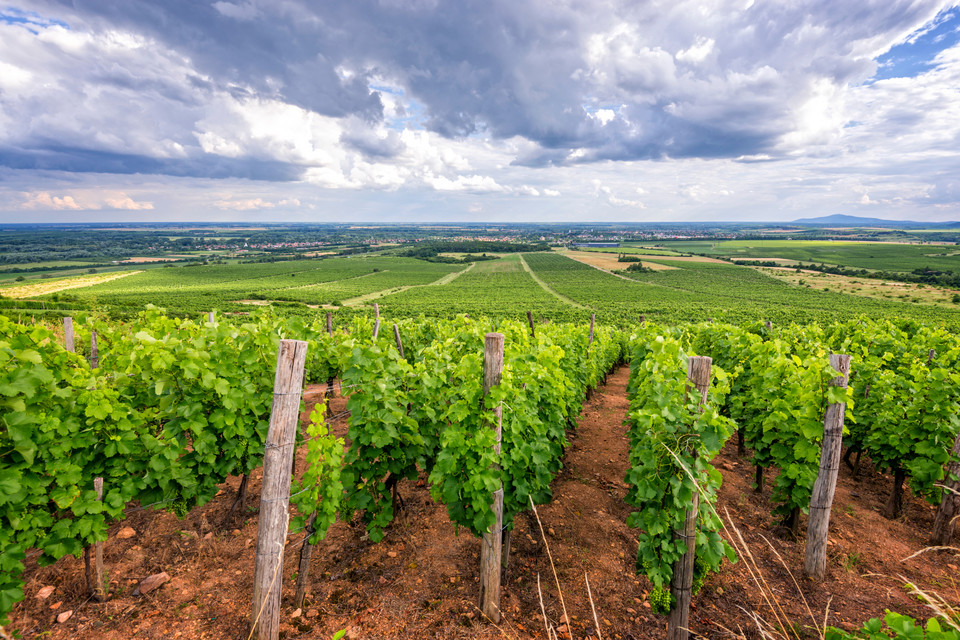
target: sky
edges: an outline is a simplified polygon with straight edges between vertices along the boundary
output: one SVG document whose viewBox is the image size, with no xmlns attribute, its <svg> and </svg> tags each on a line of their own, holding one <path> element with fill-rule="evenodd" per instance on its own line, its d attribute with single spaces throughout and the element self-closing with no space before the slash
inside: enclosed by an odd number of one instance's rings
<svg viewBox="0 0 960 640">
<path fill-rule="evenodd" d="M 741 0 L 693 1 L 547 0 L 0 0 L 0 222 L 259 221 L 326 223 L 776 221 L 835 214 L 927 221 L 960 221 L 960 5 L 944 0 Z"/>
</svg>

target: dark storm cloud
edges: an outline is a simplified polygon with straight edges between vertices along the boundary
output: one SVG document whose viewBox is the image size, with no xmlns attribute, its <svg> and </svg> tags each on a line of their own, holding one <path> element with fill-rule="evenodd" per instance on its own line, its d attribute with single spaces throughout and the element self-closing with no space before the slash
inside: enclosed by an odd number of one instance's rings
<svg viewBox="0 0 960 640">
<path fill-rule="evenodd" d="M 197 147 L 198 111 L 220 91 L 242 99 L 274 99 L 332 118 L 351 118 L 339 141 L 369 158 L 392 159 L 403 150 L 397 137 L 374 132 L 375 126 L 388 120 L 384 97 L 370 85 L 388 82 L 425 108 L 419 125 L 447 137 L 488 136 L 496 139 L 525 138 L 539 148 L 525 151 L 514 163 L 534 167 L 620 160 L 679 158 L 730 158 L 781 153 L 784 136 L 798 129 L 799 114 L 823 81 L 838 86 L 869 79 L 877 53 L 936 15 L 943 2 L 906 0 L 698 3 L 479 0 L 459 2 L 346 0 L 219 1 L 177 0 L 37 0 L 26 7 L 81 34 L 133 34 L 148 49 L 162 49 L 164 64 L 179 68 L 171 74 L 146 55 L 143 65 L 133 68 L 116 63 L 104 49 L 96 59 L 69 67 L 85 85 L 105 88 L 111 97 L 91 106 L 89 120 L 63 127 L 71 146 L 139 158 L 151 156 L 147 139 L 177 146 L 153 164 L 160 171 L 274 175 L 256 163 L 243 170 L 244 160 L 214 159 L 209 147 Z M 123 113 L 124 96 L 155 96 L 164 106 L 137 105 L 145 112 L 112 139 L 103 141 L 97 117 Z M 15 145 L 25 149 L 43 140 L 39 128 L 28 128 Z M 70 86 L 48 99 L 70 100 Z M 19 106 L 31 114 L 45 105 Z M 239 154 L 251 155 L 250 147 L 242 145 Z M 78 102 L 91 102 L 90 90 Z M 38 149 L 35 163 L 47 152 Z"/>
<path fill-rule="evenodd" d="M 17 169 L 79 173 L 148 174 L 219 179 L 234 178 L 274 181 L 293 181 L 300 178 L 304 168 L 284 163 L 250 159 L 235 159 L 216 156 L 190 160 L 157 158 L 140 155 L 112 153 L 81 148 L 55 148 L 23 150 L 0 148 L 0 166 Z"/>
</svg>

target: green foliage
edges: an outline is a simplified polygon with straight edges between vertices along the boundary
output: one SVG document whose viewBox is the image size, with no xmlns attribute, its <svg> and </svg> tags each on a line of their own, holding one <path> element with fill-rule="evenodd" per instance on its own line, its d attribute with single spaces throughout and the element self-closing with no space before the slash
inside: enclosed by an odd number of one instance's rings
<svg viewBox="0 0 960 640">
<path fill-rule="evenodd" d="M 688 357 L 677 339 L 660 335 L 655 327 L 647 327 L 643 332 L 634 335 L 629 392 L 630 406 L 628 418 L 630 445 L 630 466 L 626 478 L 630 488 L 626 500 L 638 510 L 630 514 L 627 524 L 640 529 L 637 565 L 654 584 L 657 601 L 651 593 L 651 605 L 666 610 L 671 606 L 668 593 L 664 597 L 661 592 L 669 588 L 674 564 L 687 550 L 687 545 L 673 533 L 681 530 L 695 491 L 700 494 L 696 544 L 697 572 L 701 585 L 704 574 L 718 569 L 724 557 L 735 560 L 733 549 L 718 534 L 722 524 L 712 508 L 722 477 L 710 464 L 736 426 L 729 418 L 720 415 L 717 409 L 729 389 L 726 372 L 716 366 L 712 369 L 713 380 L 705 403 L 701 405 L 699 394 L 691 390 L 686 376 Z"/>
<path fill-rule="evenodd" d="M 932 618 L 927 622 L 926 627 L 919 626 L 913 618 L 897 613 L 888 611 L 882 621 L 878 618 L 870 619 L 859 631 L 849 632 L 828 626 L 825 631 L 825 640 L 903 640 L 960 640 L 960 633 L 955 625 L 943 624 L 936 618 Z"/>
<path fill-rule="evenodd" d="M 299 515 L 291 519 L 290 528 L 296 530 L 304 528 L 308 520 L 313 519 L 312 532 L 308 544 L 315 544 L 324 538 L 330 526 L 335 522 L 343 494 L 343 485 L 341 481 L 342 467 L 344 455 L 344 440 L 331 435 L 324 419 L 326 404 L 322 402 L 315 405 L 310 415 L 310 423 L 307 428 L 307 436 L 304 443 L 306 450 L 306 468 L 298 482 L 295 477 L 291 484 L 291 504 L 297 508 Z"/>
<path fill-rule="evenodd" d="M 140 434 L 148 425 L 146 414 L 126 405 L 119 393 L 108 384 L 110 380 L 91 371 L 81 357 L 63 350 L 54 334 L 39 325 L 19 325 L 0 315 L 0 450 L 5 451 L 0 461 L 0 622 L 4 624 L 12 604 L 23 596 L 20 576 L 27 549 L 36 548 L 43 552 L 37 563 L 50 564 L 66 554 L 79 555 L 84 546 L 105 538 L 109 520 L 122 517 L 124 505 L 138 495 L 145 482 L 144 464 L 160 451 L 154 439 L 141 440 Z M 97 500 L 93 487 L 93 477 L 105 477 L 103 502 Z"/>
<path fill-rule="evenodd" d="M 823 331 L 816 327 L 788 327 L 784 332 L 786 339 L 769 335 L 765 327 L 754 325 L 751 330 L 725 325 L 703 327 L 694 341 L 698 347 L 732 367 L 733 379 L 732 392 L 726 401 L 725 412 L 733 418 L 744 434 L 745 443 L 753 452 L 752 462 L 760 467 L 776 466 L 780 471 L 774 483 L 772 500 L 776 505 L 774 512 L 788 519 L 793 514 L 807 510 L 819 467 L 824 415 L 830 402 L 847 402 L 846 425 L 854 421 L 853 389 L 828 386 L 837 373 L 829 364 L 827 350 L 821 341 Z"/>
<path fill-rule="evenodd" d="M 934 504 L 939 504 L 941 493 L 937 485 L 944 481 L 945 465 L 950 459 L 950 450 L 960 428 L 960 375 L 957 371 L 960 350 L 955 335 L 940 328 L 904 324 L 853 322 L 831 328 L 830 339 L 838 348 L 853 353 L 857 364 L 852 373 L 852 384 L 858 405 L 857 422 L 846 441 L 850 447 L 866 452 L 879 469 L 904 470 L 914 491 Z"/>
</svg>

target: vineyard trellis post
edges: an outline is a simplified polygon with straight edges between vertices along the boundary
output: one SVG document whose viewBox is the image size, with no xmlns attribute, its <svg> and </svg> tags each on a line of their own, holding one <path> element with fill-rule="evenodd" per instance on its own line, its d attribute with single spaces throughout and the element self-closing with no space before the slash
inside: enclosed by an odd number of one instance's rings
<svg viewBox="0 0 960 640">
<path fill-rule="evenodd" d="M 209 313 L 208 311 L 207 321 L 212 324 L 215 320 L 215 312 L 211 311 Z"/>
<path fill-rule="evenodd" d="M 84 552 L 85 575 L 88 589 L 92 597 L 98 601 L 104 601 L 107 592 L 104 577 L 103 548 L 103 541 L 98 541 L 93 546 L 93 551 L 91 555 L 91 547 L 85 547 Z M 94 488 L 97 496 L 97 500 L 103 502 L 103 477 L 96 477 L 94 481 Z"/>
<path fill-rule="evenodd" d="M 373 340 L 376 340 L 378 336 L 381 321 L 380 318 L 380 311 L 378 303 L 374 303 L 373 306 L 374 307 L 375 321 L 373 330 L 372 335 Z"/>
<path fill-rule="evenodd" d="M 278 352 L 273 401 L 265 449 L 253 588 L 252 635 L 257 640 L 276 640 L 279 632 L 283 554 L 288 528 L 288 511 L 292 464 L 303 383 L 307 341 L 281 340 Z"/>
<path fill-rule="evenodd" d="M 590 327 L 589 334 L 588 345 L 591 345 L 594 339 L 595 317 L 595 313 L 592 313 L 590 319 Z"/>
<path fill-rule="evenodd" d="M 104 578 L 103 541 L 97 541 L 93 547 L 93 567 L 90 566 L 90 547 L 84 549 L 85 570 L 88 589 L 94 599 L 102 602 L 107 596 L 107 587 Z M 91 331 L 91 342 L 90 363 L 91 369 L 97 369 L 99 362 L 96 330 Z M 103 477 L 95 477 L 94 482 L 94 488 L 97 496 L 97 500 L 103 502 Z"/>
<path fill-rule="evenodd" d="M 495 517 L 495 522 L 488 531 L 483 534 L 481 542 L 480 581 L 480 606 L 484 615 L 494 623 L 499 623 L 501 619 L 500 606 L 500 596 L 502 553 L 503 488 L 501 482 L 501 487 L 492 493 L 492 507 Z M 489 333 L 485 335 L 484 358 L 483 396 L 486 397 L 494 387 L 499 386 L 502 375 L 505 336 L 500 333 Z M 490 428 L 494 429 L 496 434 L 495 455 L 499 458 L 501 449 L 502 429 L 502 407 L 497 406 L 488 417 Z M 499 465 L 494 466 L 499 470 Z"/>
<path fill-rule="evenodd" d="M 64 332 L 64 344 L 66 351 L 75 352 L 75 344 L 74 333 L 73 318 L 68 316 L 63 318 Z"/>
<path fill-rule="evenodd" d="M 825 574 L 830 515 L 835 492 L 840 461 L 845 408 L 845 402 L 828 404 L 824 420 L 824 432 L 819 473 L 814 485 L 810 503 L 804 569 L 805 575 L 814 580 L 821 580 Z M 849 355 L 829 354 L 830 365 L 841 375 L 830 381 L 830 386 L 846 388 L 848 383 L 851 357 Z"/>
<path fill-rule="evenodd" d="M 535 338 L 535 326 L 531 310 L 526 312 L 526 313 L 530 330 L 530 334 L 531 338 Z"/>
<path fill-rule="evenodd" d="M 97 334 L 96 330 L 91 330 L 91 337 L 90 362 L 91 369 L 96 369 L 99 365 L 99 358 L 98 349 Z"/>
<path fill-rule="evenodd" d="M 400 355 L 401 359 L 405 359 L 404 351 L 399 329 L 398 324 L 394 322 L 393 328 L 396 345 Z"/>
<path fill-rule="evenodd" d="M 685 515 L 683 530 L 674 532 L 675 538 L 682 538 L 686 546 L 686 552 L 674 563 L 670 589 L 675 602 L 674 606 L 671 610 L 668 623 L 668 640 L 686 640 L 689 636 L 689 618 L 696 553 L 695 549 L 697 525 L 699 510 L 699 491 L 694 489 L 690 506 Z M 699 395 L 698 403 L 701 407 L 705 403 L 710 384 L 712 358 L 693 356 L 688 359 L 687 377 L 690 391 L 695 389 Z"/>
<path fill-rule="evenodd" d="M 330 375 L 328 378 L 326 383 L 325 398 L 331 398 L 334 394 L 334 376 Z M 334 332 L 333 321 L 333 312 L 328 311 L 326 315 L 326 330 L 329 336 L 333 336 Z M 330 408 L 328 404 L 327 412 L 330 413 Z"/>
<path fill-rule="evenodd" d="M 958 519 L 960 519 L 960 433 L 958 433 L 952 448 L 952 458 L 946 468 L 947 473 L 943 483 L 944 487 L 940 506 L 935 519 L 933 536 L 930 545 L 939 546 L 950 546 Z"/>
</svg>

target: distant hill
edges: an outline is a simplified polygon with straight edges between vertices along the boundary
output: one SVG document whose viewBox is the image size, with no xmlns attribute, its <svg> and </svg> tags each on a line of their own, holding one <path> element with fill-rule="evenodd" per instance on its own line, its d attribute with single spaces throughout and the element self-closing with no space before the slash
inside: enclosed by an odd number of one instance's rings
<svg viewBox="0 0 960 640">
<path fill-rule="evenodd" d="M 905 227 L 943 228 L 960 226 L 960 222 L 922 222 L 906 220 L 892 220 L 837 214 L 813 218 L 805 218 L 794 220 L 793 224 L 819 226 L 856 226 Z"/>
</svg>

